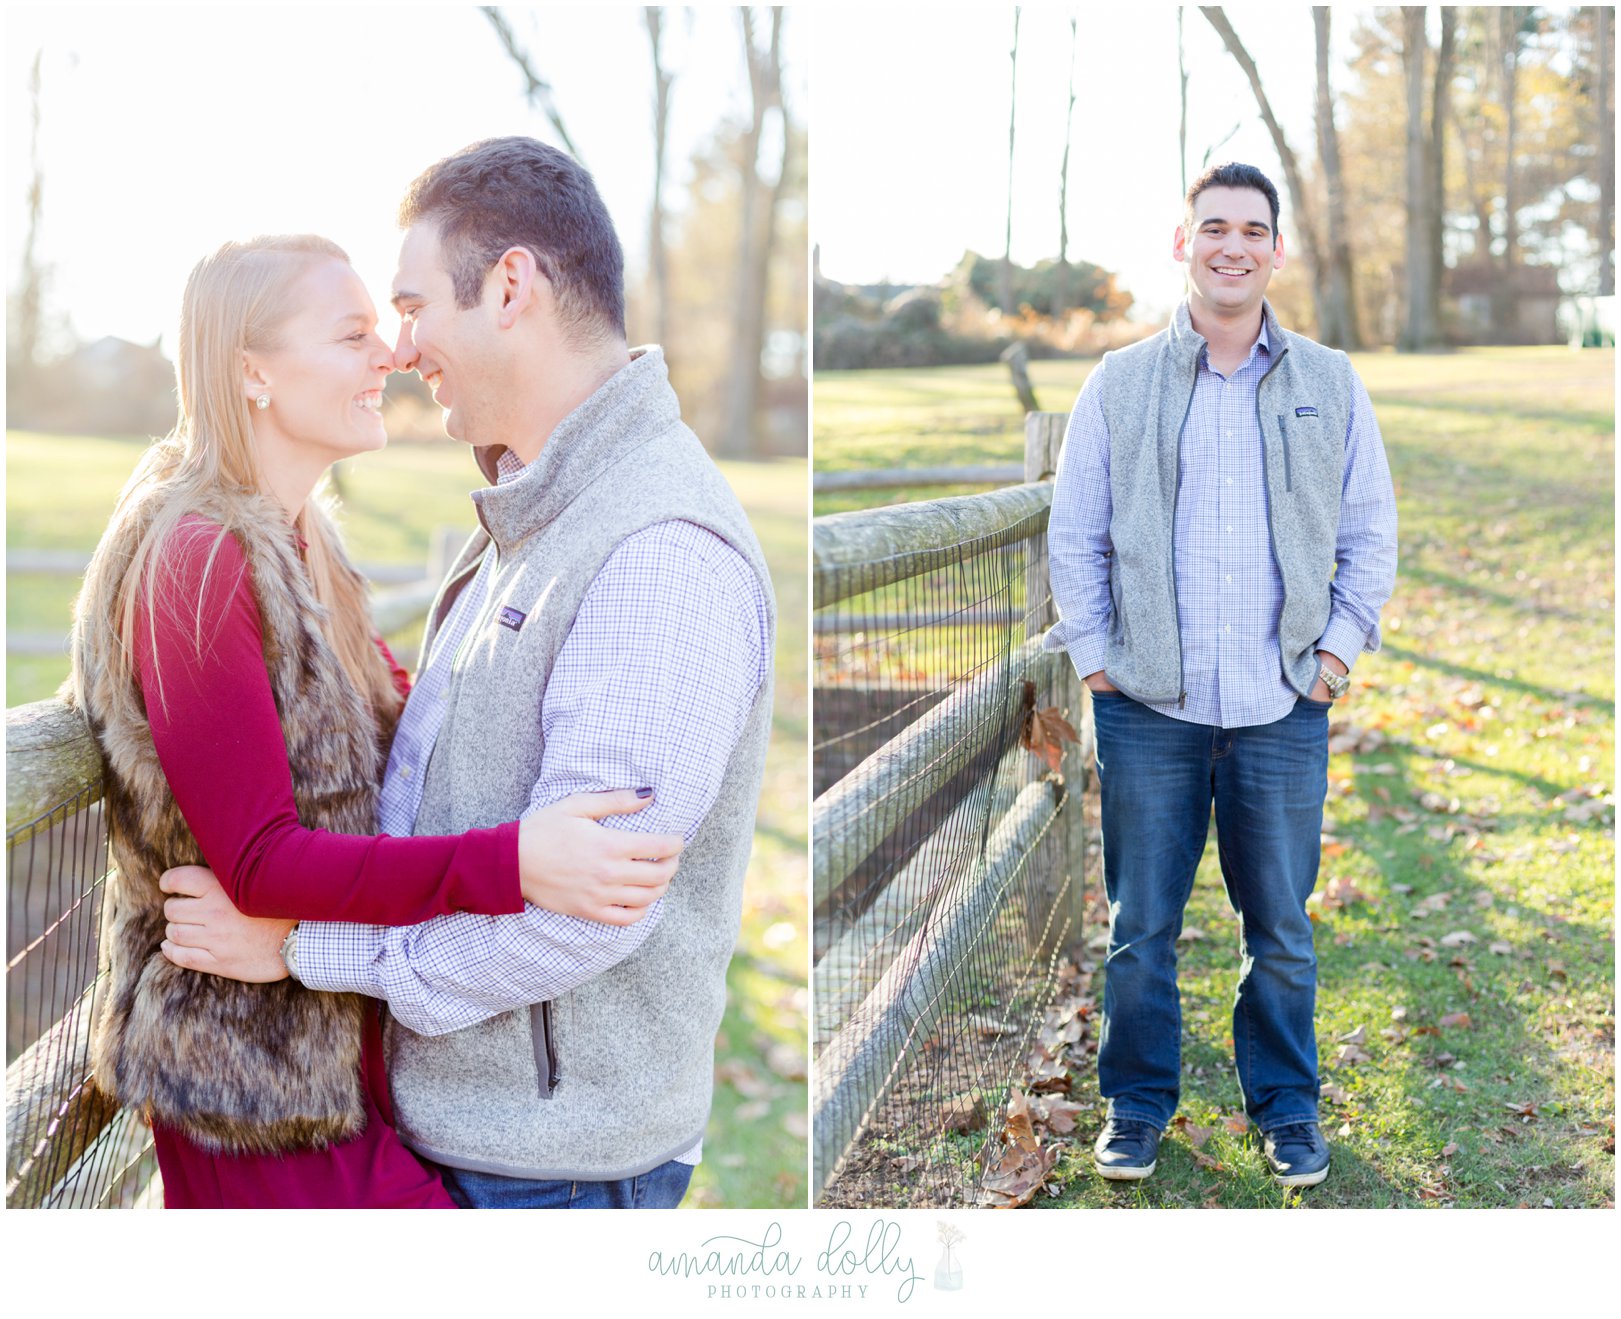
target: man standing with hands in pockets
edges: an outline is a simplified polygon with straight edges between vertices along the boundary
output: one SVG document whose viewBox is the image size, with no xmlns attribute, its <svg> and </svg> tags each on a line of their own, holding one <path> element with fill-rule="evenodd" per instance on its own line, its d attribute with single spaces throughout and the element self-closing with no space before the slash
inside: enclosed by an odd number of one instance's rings
<svg viewBox="0 0 1621 1319">
<path fill-rule="evenodd" d="M 1268 1163 L 1284 1186 L 1316 1185 L 1328 1175 L 1329 1153 L 1317 1124 L 1319 1087 L 1314 1022 L 1316 963 L 1306 901 L 1316 884 L 1326 772 L 1328 715 L 1359 652 L 1379 649 L 1379 614 L 1394 586 L 1397 516 L 1389 470 L 1367 392 L 1346 355 L 1281 328 L 1263 294 L 1285 259 L 1276 187 L 1255 167 L 1232 162 L 1209 169 L 1189 188 L 1172 255 L 1187 266 L 1188 293 L 1165 332 L 1102 359 L 1075 402 L 1057 475 L 1049 530 L 1052 592 L 1061 619 L 1044 644 L 1067 652 L 1093 695 L 1110 929 L 1098 1069 L 1109 1117 L 1095 1147 L 1095 1167 L 1109 1180 L 1142 1180 L 1155 1170 L 1160 1136 L 1179 1104 L 1180 1024 L 1175 947 L 1214 806 L 1222 877 L 1241 922 L 1242 962 L 1233 1014 L 1234 1056 L 1248 1116 L 1263 1132 Z"/>
</svg>

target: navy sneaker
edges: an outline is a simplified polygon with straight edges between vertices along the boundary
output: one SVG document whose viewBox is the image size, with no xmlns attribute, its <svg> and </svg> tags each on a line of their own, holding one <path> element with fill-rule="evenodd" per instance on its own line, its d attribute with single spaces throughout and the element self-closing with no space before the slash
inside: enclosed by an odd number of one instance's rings
<svg viewBox="0 0 1621 1319">
<path fill-rule="evenodd" d="M 1272 1170 L 1283 1187 L 1299 1187 L 1317 1185 L 1326 1179 L 1329 1169 L 1329 1151 L 1316 1122 L 1302 1122 L 1281 1127 L 1265 1134 L 1264 1153 Z"/>
<path fill-rule="evenodd" d="M 1161 1137 L 1161 1132 L 1147 1122 L 1110 1117 L 1096 1141 L 1094 1148 L 1094 1164 L 1099 1174 L 1106 1179 L 1127 1181 L 1145 1179 L 1153 1173 L 1157 1165 L 1157 1152 Z"/>
</svg>

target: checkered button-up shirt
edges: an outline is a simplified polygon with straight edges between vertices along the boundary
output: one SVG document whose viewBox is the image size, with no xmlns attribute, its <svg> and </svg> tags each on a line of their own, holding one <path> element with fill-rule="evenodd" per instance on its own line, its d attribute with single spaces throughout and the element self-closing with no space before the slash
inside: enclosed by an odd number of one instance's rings
<svg viewBox="0 0 1621 1319">
<path fill-rule="evenodd" d="M 716 797 L 743 724 L 769 671 L 770 612 L 763 586 L 743 557 L 722 538 L 690 522 L 658 522 L 626 538 L 607 559 L 585 595 L 547 681 L 540 711 L 546 749 L 526 814 L 575 792 L 653 786 L 654 803 L 638 813 L 605 818 L 604 826 L 693 837 Z M 530 906 L 514 915 L 449 914 L 410 928 L 303 922 L 299 934 L 299 979 L 316 989 L 359 992 L 385 999 L 400 1022 L 421 1034 L 442 1034 L 516 1008 L 558 997 L 627 957 L 644 942 L 661 917 L 662 900 L 638 923 L 624 927 L 608 926 Z M 379 801 L 379 825 L 388 833 L 410 835 L 421 799 L 423 774 L 441 723 L 455 655 L 482 610 L 489 558 L 453 604 L 402 714 Z M 515 459 L 498 472 L 502 484 L 523 471 Z"/>
<path fill-rule="evenodd" d="M 1177 604 L 1186 704 L 1154 704 L 1151 708 L 1190 722 L 1229 728 L 1271 723 L 1290 712 L 1299 696 L 1283 677 L 1279 633 L 1283 588 L 1271 545 L 1256 391 L 1272 360 L 1264 319 L 1259 337 L 1243 363 L 1225 378 L 1202 356 L 1180 443 L 1179 492 L 1173 529 Z M 1057 475 L 1049 535 L 1052 595 L 1062 619 L 1053 632 L 1083 677 L 1103 669 L 1112 608 L 1109 586 L 1110 521 L 1109 434 L 1100 402 L 1104 362 L 1089 377 L 1072 411 Z M 1353 399 L 1345 440 L 1344 473 L 1329 620 L 1317 646 L 1351 666 L 1360 652 L 1379 648 L 1379 612 L 1393 590 L 1396 559 L 1396 510 L 1388 465 L 1368 394 L 1353 371 Z"/>
</svg>

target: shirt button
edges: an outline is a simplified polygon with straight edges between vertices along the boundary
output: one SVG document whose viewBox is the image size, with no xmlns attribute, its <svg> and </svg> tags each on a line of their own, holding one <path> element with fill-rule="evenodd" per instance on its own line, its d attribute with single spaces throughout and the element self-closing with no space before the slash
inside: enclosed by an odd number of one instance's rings
<svg viewBox="0 0 1621 1319">
<path fill-rule="evenodd" d="M 1225 581 L 1230 584 L 1232 582 L 1232 578 L 1230 574 L 1225 576 Z"/>
<path fill-rule="evenodd" d="M 402 764 L 399 768 L 399 773 L 402 778 L 409 778 L 412 772 L 410 764 Z"/>
<path fill-rule="evenodd" d="M 1230 533 L 1234 530 L 1230 525 L 1226 527 L 1226 532 Z"/>
<path fill-rule="evenodd" d="M 1233 483 L 1231 478 L 1225 478 L 1225 484 L 1229 486 Z"/>
<path fill-rule="evenodd" d="M 1233 434 L 1232 430 L 1227 430 L 1223 433 L 1225 438 L 1232 438 Z"/>
</svg>

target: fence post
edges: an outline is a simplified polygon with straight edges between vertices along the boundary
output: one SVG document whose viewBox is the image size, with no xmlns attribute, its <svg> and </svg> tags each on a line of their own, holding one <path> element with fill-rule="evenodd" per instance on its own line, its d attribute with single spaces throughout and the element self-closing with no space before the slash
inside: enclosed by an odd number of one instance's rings
<svg viewBox="0 0 1621 1319">
<path fill-rule="evenodd" d="M 1084 907 L 1086 838 L 1081 798 L 1088 783 L 1093 742 L 1090 697 L 1066 661 L 1055 681 L 1056 689 L 1070 699 L 1057 702 L 1068 707 L 1080 741 L 1066 752 L 1066 797 L 1059 821 L 1069 888 L 1070 944 L 1078 956 L 1083 945 L 1082 920 Z M 1033 412 L 1026 417 L 1025 444 L 1025 481 L 1053 481 L 1067 428 L 1067 413 Z M 1056 622 L 1056 613 L 1051 601 L 1047 538 L 1042 537 L 1040 553 L 1032 558 L 1027 570 L 1026 603 L 1029 635 L 1041 632 Z"/>
</svg>

